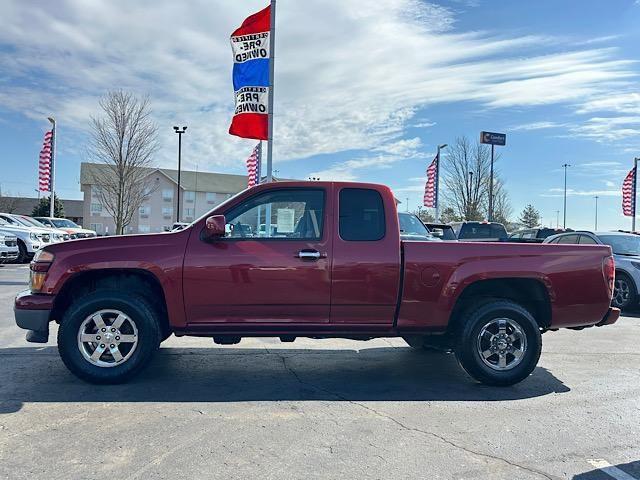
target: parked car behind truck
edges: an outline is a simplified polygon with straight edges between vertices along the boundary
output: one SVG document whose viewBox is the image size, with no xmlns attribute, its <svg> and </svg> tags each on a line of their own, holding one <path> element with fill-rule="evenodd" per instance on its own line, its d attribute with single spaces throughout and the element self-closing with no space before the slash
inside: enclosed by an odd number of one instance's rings
<svg viewBox="0 0 640 480">
<path fill-rule="evenodd" d="M 611 247 L 615 261 L 616 271 L 614 290 L 612 305 L 622 309 L 638 305 L 640 299 L 639 295 L 640 281 L 640 236 L 632 233 L 616 232 L 601 232 L 577 231 L 555 235 L 545 239 L 544 243 L 564 245 L 607 245 Z"/>
<path fill-rule="evenodd" d="M 451 224 L 459 241 L 474 242 L 497 242 L 505 240 L 508 236 L 507 232 L 503 224 L 495 222 L 465 221 L 463 222 L 454 222 Z"/>
<path fill-rule="evenodd" d="M 363 340 L 379 337 L 402 337 L 418 349 L 434 341 L 453 349 L 461 366 L 476 380 L 493 385 L 510 385 L 526 378 L 537 365 L 542 345 L 541 333 L 551 329 L 608 325 L 616 321 L 620 310 L 610 307 L 615 267 L 610 247 L 599 245 L 589 247 L 513 244 L 401 241 L 395 201 L 389 188 L 375 184 L 326 182 L 278 182 L 255 186 L 218 205 L 211 213 L 178 232 L 101 238 L 46 246 L 31 263 L 30 289 L 15 298 L 16 324 L 28 330 L 28 341 L 47 342 L 50 321 L 59 322 L 58 347 L 63 362 L 78 378 L 97 383 L 125 382 L 147 365 L 163 339 L 172 334 L 212 337 L 217 344 L 233 344 L 248 336 L 277 337 L 288 342 L 299 336 L 316 338 L 335 337 Z M 259 224 L 276 225 L 275 233 L 260 237 Z"/>
</svg>

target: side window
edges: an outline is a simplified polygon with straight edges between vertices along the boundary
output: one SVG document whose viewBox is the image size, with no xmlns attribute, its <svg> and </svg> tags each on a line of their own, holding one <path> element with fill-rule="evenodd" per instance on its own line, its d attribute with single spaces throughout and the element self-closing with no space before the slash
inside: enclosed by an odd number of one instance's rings
<svg viewBox="0 0 640 480">
<path fill-rule="evenodd" d="M 226 213 L 226 231 L 225 238 L 242 239 L 268 238 L 273 239 L 308 239 L 318 240 L 322 238 L 325 199 L 324 190 L 318 189 L 284 189 L 266 192 L 253 197 Z"/>
<path fill-rule="evenodd" d="M 339 198 L 339 234 L 342 239 L 348 241 L 374 241 L 382 239 L 385 235 L 386 226 L 383 202 L 381 195 L 376 190 L 352 188 L 345 188 L 340 191 Z"/>
<path fill-rule="evenodd" d="M 522 238 L 528 239 L 532 239 L 536 238 L 536 234 L 535 236 L 536 231 L 534 230 L 528 230 L 524 232 Z"/>
<path fill-rule="evenodd" d="M 593 245 L 598 243 L 594 240 L 594 239 L 587 235 L 581 235 L 580 238 L 579 243 L 582 244 L 589 244 Z"/>
<path fill-rule="evenodd" d="M 578 242 L 578 235 L 566 235 L 559 238 L 557 243 L 560 244 L 577 244 Z"/>
</svg>

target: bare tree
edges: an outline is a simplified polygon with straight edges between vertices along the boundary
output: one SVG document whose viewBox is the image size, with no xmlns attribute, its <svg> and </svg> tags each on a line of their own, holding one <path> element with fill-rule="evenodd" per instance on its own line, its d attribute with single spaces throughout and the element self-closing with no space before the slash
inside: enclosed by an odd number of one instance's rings
<svg viewBox="0 0 640 480">
<path fill-rule="evenodd" d="M 148 179 L 149 169 L 152 165 L 152 158 L 158 147 L 156 125 L 152 122 L 148 97 L 139 99 L 131 94 L 120 91 L 112 91 L 101 99 L 100 105 L 104 113 L 103 118 L 91 118 L 92 138 L 88 154 L 91 161 L 103 164 L 103 168 L 96 169 L 92 179 L 97 188 L 97 195 L 106 211 L 113 217 L 117 234 L 123 234 L 141 205 L 153 190 L 153 186 Z"/>
<path fill-rule="evenodd" d="M 506 189 L 502 180 L 498 179 L 494 182 L 494 221 L 504 224 L 508 229 L 511 223 L 510 219 L 513 213 L 513 212 Z"/>
<path fill-rule="evenodd" d="M 473 144 L 464 136 L 456 139 L 455 143 L 449 147 L 441 166 L 444 173 L 444 187 L 443 197 L 447 205 L 451 207 L 456 217 L 467 220 L 481 220 L 487 217 L 490 177 L 490 148 L 477 142 Z M 494 170 L 494 217 L 508 217 L 511 213 L 507 193 L 501 181 Z"/>
</svg>

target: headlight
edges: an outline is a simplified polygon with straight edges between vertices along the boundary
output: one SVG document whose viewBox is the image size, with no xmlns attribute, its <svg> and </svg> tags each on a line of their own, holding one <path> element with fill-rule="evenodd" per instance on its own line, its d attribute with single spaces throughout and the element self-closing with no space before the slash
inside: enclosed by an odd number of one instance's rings
<svg viewBox="0 0 640 480">
<path fill-rule="evenodd" d="M 57 233 L 52 233 L 52 236 L 54 240 L 59 241 L 61 240 L 61 235 Z"/>
<path fill-rule="evenodd" d="M 36 241 L 38 241 L 38 237 L 36 233 L 30 233 L 29 236 L 30 239 Z"/>
</svg>

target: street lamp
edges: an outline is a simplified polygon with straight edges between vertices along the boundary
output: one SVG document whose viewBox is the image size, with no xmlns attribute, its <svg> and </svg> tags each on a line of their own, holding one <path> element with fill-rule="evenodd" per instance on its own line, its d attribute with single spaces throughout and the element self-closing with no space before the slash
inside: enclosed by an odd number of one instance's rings
<svg viewBox="0 0 640 480">
<path fill-rule="evenodd" d="M 446 144 L 439 144 L 437 147 L 437 152 L 436 175 L 436 183 L 435 187 L 436 197 L 436 202 L 435 221 L 437 222 L 439 221 L 440 205 L 439 178 L 440 180 L 440 151 L 448 146 Z"/>
<path fill-rule="evenodd" d="M 599 196 L 595 196 L 595 231 L 599 230 L 598 229 L 598 200 Z"/>
<path fill-rule="evenodd" d="M 563 228 L 566 229 L 566 210 L 567 188 L 567 168 L 571 166 L 570 164 L 566 163 L 564 165 L 563 163 L 564 173 L 564 203 L 563 224 Z"/>
<path fill-rule="evenodd" d="M 183 132 L 184 134 L 188 126 L 183 126 L 181 131 L 178 126 L 174 126 L 173 128 L 175 132 L 179 136 L 178 155 L 178 166 L 177 189 L 177 205 L 176 222 L 180 222 L 180 196 L 181 174 L 181 139 Z"/>
</svg>

